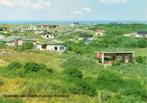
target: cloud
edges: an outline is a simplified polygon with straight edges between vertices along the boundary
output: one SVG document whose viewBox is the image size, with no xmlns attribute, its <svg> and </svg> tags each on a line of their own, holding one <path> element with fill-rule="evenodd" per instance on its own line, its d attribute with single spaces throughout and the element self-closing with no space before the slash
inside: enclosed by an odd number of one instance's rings
<svg viewBox="0 0 147 103">
<path fill-rule="evenodd" d="M 92 13 L 92 12 L 91 8 L 87 7 L 83 7 L 85 8 L 82 8 L 83 12 Z"/>
<path fill-rule="evenodd" d="M 34 0 L 36 1 L 30 0 L 0 0 L 0 5 L 4 6 L 13 7 L 29 8 L 32 9 L 43 9 L 47 7 L 51 4 L 49 0 Z"/>
<path fill-rule="evenodd" d="M 102 3 L 110 5 L 108 4 L 127 4 L 128 0 L 97 0 Z"/>
<path fill-rule="evenodd" d="M 92 13 L 92 9 L 88 7 L 84 7 L 78 10 L 75 10 L 74 13 L 75 15 L 79 15 L 88 14 Z"/>
<path fill-rule="evenodd" d="M 76 15 L 82 15 L 83 14 L 82 11 L 78 10 L 75 10 L 74 13 Z"/>
</svg>

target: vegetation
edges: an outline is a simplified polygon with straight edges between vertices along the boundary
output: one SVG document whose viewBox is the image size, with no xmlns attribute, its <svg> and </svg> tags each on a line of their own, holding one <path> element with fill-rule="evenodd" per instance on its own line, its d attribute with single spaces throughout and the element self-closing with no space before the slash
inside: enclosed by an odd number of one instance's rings
<svg viewBox="0 0 147 103">
<path fill-rule="evenodd" d="M 0 93 L 1 91 L 0 102 L 3 103 L 24 103 L 22 102 L 31 103 L 37 102 L 40 103 L 44 103 L 50 102 L 55 103 L 59 102 L 64 103 L 145 103 L 147 100 L 147 67 L 146 60 L 147 42 L 146 38 L 139 39 L 135 38 L 135 35 L 127 37 L 123 36 L 125 34 L 130 34 L 134 32 L 143 31 L 147 29 L 147 25 L 141 24 L 100 24 L 96 25 L 80 25 L 76 28 L 81 30 L 78 32 L 74 32 L 73 28 L 65 27 L 67 28 L 62 27 L 62 29 L 70 29 L 66 31 L 60 31 L 57 35 L 56 39 L 60 40 L 65 41 L 65 45 L 69 48 L 66 52 L 62 53 L 57 53 L 45 51 L 34 51 L 32 43 L 27 43 L 22 46 L 14 48 L 7 48 L 7 52 L 1 52 L 5 54 L 0 55 Z M 104 66 L 98 63 L 98 61 L 96 58 L 96 52 L 103 51 L 117 51 L 134 51 L 134 59 L 132 64 L 123 64 L 119 62 L 115 61 L 112 64 L 112 66 Z M 61 98 L 54 97 L 54 98 L 17 98 L 4 98 L 3 95 L 6 94 L 14 94 L 35 95 L 33 94 L 42 95 L 50 95 L 54 94 L 57 95 L 69 94 L 69 97 Z M 93 35 L 94 38 L 95 39 L 87 43 L 87 41 L 79 41 L 78 36 L 82 30 L 86 30 L 86 33 L 81 35 Z M 105 30 L 106 36 L 102 37 L 95 37 L 95 30 L 100 28 Z M 22 33 L 22 35 L 29 36 L 29 33 L 34 33 L 30 32 Z M 39 36 L 33 35 L 29 37 L 34 37 L 40 40 Z M 2 43 L 2 47 L 1 51 L 5 51 L 5 47 Z M 74 39 L 73 41 L 68 39 Z"/>
<path fill-rule="evenodd" d="M 11 70 L 15 69 L 23 67 L 22 66 L 22 64 L 18 62 L 12 62 L 6 67 Z"/>
</svg>

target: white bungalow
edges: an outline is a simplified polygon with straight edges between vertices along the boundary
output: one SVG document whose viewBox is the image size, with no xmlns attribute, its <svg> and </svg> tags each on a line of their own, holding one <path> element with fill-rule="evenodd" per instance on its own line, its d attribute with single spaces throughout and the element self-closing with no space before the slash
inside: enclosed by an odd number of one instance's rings
<svg viewBox="0 0 147 103">
<path fill-rule="evenodd" d="M 105 35 L 105 30 L 99 29 L 97 29 L 95 33 L 95 35 L 100 37 Z"/>
<path fill-rule="evenodd" d="M 62 44 L 37 44 L 36 47 L 36 49 L 43 51 L 42 50 L 50 51 L 63 52 L 68 48 L 64 47 L 66 46 Z"/>
</svg>

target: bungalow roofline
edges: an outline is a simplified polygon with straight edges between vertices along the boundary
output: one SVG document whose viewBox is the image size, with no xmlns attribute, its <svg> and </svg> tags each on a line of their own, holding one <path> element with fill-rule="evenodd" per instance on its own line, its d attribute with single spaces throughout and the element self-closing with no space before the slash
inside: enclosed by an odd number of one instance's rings
<svg viewBox="0 0 147 103">
<path fill-rule="evenodd" d="M 133 51 L 121 51 L 111 52 L 107 52 L 103 51 L 105 52 L 96 52 L 99 53 L 109 53 L 116 54 L 114 53 L 126 54 L 130 53 L 133 54 L 135 52 Z"/>
<path fill-rule="evenodd" d="M 39 45 L 65 45 L 65 44 L 53 43 L 36 43 Z"/>
<path fill-rule="evenodd" d="M 137 34 L 140 34 L 147 35 L 147 31 L 141 31 L 137 32 Z"/>
</svg>

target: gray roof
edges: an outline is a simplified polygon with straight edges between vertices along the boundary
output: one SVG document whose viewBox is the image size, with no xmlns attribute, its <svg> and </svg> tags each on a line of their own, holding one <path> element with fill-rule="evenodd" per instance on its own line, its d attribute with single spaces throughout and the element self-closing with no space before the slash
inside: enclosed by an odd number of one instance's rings
<svg viewBox="0 0 147 103">
<path fill-rule="evenodd" d="M 137 34 L 140 34 L 147 35 L 147 31 L 141 31 L 137 32 Z"/>
<path fill-rule="evenodd" d="M 133 51 L 115 51 L 113 52 L 97 52 L 100 53 L 113 53 L 111 54 L 115 53 L 119 53 L 126 54 L 124 53 L 128 54 L 126 53 L 131 53 L 131 54 L 135 52 Z"/>
<path fill-rule="evenodd" d="M 6 40 L 7 42 L 16 41 L 14 40 L 24 39 L 22 37 L 16 36 L 12 36 L 10 38 L 9 36 Z"/>
</svg>

